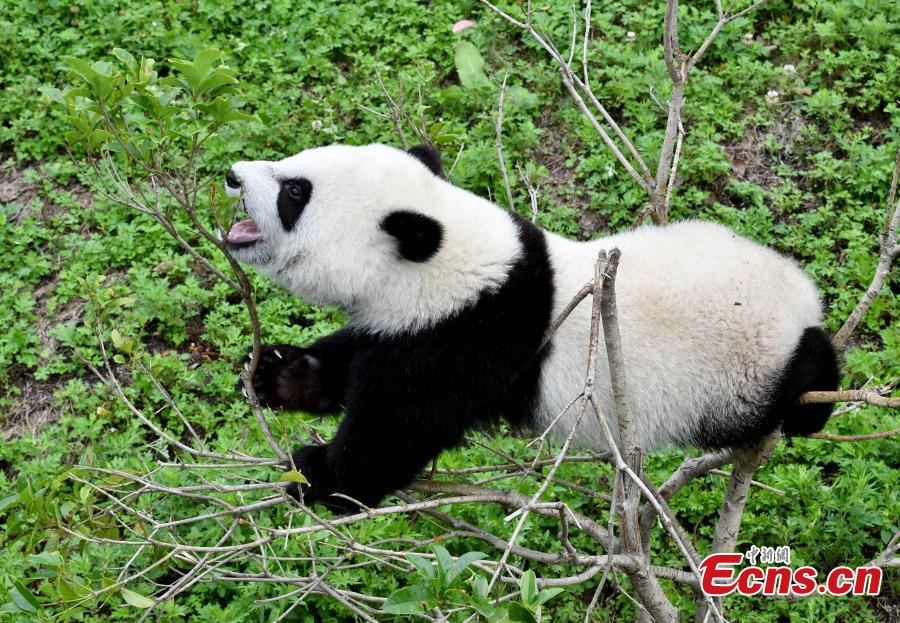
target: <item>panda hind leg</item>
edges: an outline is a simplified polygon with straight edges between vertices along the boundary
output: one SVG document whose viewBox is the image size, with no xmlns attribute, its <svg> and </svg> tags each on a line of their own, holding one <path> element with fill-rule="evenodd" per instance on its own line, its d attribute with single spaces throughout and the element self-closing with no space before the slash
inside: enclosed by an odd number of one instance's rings
<svg viewBox="0 0 900 623">
<path fill-rule="evenodd" d="M 780 377 L 773 396 L 771 406 L 774 421 L 781 421 L 783 434 L 790 436 L 810 435 L 823 429 L 833 410 L 833 403 L 797 405 L 797 399 L 803 393 L 809 391 L 832 391 L 837 389 L 840 381 L 840 374 L 838 357 L 828 335 L 820 327 L 809 327 L 803 333 L 790 361 Z"/>
</svg>

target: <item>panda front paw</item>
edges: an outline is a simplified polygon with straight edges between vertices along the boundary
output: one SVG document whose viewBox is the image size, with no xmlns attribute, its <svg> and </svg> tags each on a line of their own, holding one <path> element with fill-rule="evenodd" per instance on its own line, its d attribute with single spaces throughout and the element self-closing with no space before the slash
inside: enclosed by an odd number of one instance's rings
<svg viewBox="0 0 900 623">
<path fill-rule="evenodd" d="M 285 491 L 300 502 L 300 492 L 302 492 L 302 501 L 307 507 L 317 503 L 322 505 L 337 514 L 345 514 L 359 511 L 359 507 L 346 499 L 331 495 L 334 491 L 333 481 L 327 461 L 327 446 L 304 446 L 295 452 L 292 457 L 292 464 L 307 480 L 309 484 L 290 483 Z"/>
<path fill-rule="evenodd" d="M 281 408 L 321 412 L 333 407 L 331 400 L 322 394 L 321 369 L 321 361 L 303 349 L 288 345 L 263 345 L 253 379 L 254 389 L 261 405 L 272 408 Z M 252 351 L 241 361 L 244 369 L 252 361 Z"/>
</svg>

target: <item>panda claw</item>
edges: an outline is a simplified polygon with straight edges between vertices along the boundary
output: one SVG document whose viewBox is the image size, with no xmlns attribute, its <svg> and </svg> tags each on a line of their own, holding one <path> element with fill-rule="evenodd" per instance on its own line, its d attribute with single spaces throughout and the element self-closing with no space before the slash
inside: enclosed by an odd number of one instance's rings
<svg viewBox="0 0 900 623">
<path fill-rule="evenodd" d="M 279 359 L 283 359 L 282 355 L 276 347 L 274 350 L 273 348 L 273 352 Z"/>
<path fill-rule="evenodd" d="M 321 362 L 316 358 L 308 354 L 304 354 L 303 356 L 310 370 L 317 371 L 321 368 Z"/>
</svg>

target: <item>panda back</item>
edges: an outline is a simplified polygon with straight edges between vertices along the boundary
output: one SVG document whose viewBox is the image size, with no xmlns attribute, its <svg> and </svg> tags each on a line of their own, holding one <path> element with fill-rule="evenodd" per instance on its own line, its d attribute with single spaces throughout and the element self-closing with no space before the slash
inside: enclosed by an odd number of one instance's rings
<svg viewBox="0 0 900 623">
<path fill-rule="evenodd" d="M 549 245 L 557 287 L 553 311 L 558 312 L 584 283 L 590 280 L 598 251 L 618 247 L 622 253 L 616 283 L 617 300 L 627 384 L 636 415 L 639 443 L 646 449 L 672 444 L 721 447 L 743 443 L 772 429 L 771 400 L 806 330 L 821 323 L 821 307 L 815 285 L 793 261 L 713 223 L 686 221 L 662 227 L 649 227 L 586 243 L 576 243 L 552 236 Z M 583 386 L 590 317 L 590 301 L 583 302 L 554 338 L 554 345 L 543 371 L 540 422 L 549 423 Z M 605 412 L 615 416 L 605 357 L 598 358 L 597 384 Z M 595 418 L 586 418 L 575 437 L 585 445 L 602 448 L 602 435 Z M 563 432 L 573 424 L 574 412 L 560 419 Z"/>
</svg>

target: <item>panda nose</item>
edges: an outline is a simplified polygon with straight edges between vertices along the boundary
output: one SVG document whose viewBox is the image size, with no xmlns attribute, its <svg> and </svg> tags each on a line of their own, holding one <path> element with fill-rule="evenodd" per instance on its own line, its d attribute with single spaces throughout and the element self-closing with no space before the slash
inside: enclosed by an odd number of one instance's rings
<svg viewBox="0 0 900 623">
<path fill-rule="evenodd" d="M 238 189 L 242 186 L 238 178 L 233 169 L 229 169 L 225 177 L 226 185 L 230 188 L 234 189 Z"/>
</svg>

